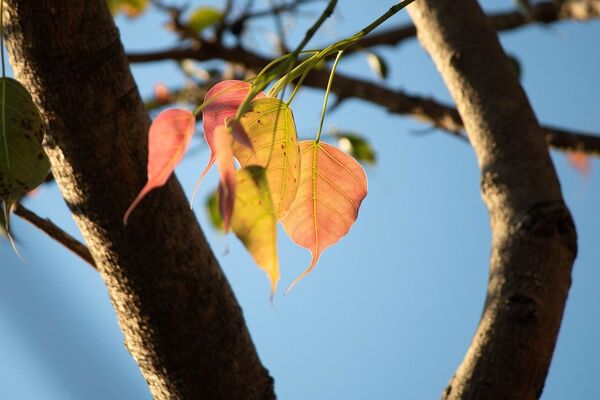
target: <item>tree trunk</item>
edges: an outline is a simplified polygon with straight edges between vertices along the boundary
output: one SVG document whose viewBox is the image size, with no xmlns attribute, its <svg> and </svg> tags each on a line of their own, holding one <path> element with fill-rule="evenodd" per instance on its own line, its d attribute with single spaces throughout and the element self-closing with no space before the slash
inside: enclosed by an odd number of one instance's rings
<svg viewBox="0 0 600 400">
<path fill-rule="evenodd" d="M 16 77 L 31 91 L 47 123 L 45 147 L 51 160 L 53 173 L 65 199 L 87 243 L 108 290 L 125 337 L 125 345 L 136 360 L 155 399 L 274 399 L 273 383 L 266 369 L 262 367 L 244 322 L 241 310 L 199 227 L 177 180 L 173 176 L 164 188 L 151 193 L 134 212 L 127 227 L 122 224 L 123 213 L 145 182 L 148 119 L 105 0 L 5 0 L 8 47 Z"/>
<path fill-rule="evenodd" d="M 570 275 L 577 248 L 575 226 L 561 196 L 560 186 L 548 153 L 541 130 L 524 92 L 511 68 L 492 28 L 475 0 L 418 0 L 408 9 L 417 28 L 419 40 L 432 57 L 455 101 L 477 156 L 482 175 L 481 184 L 482 196 L 489 210 L 493 235 L 488 294 L 479 326 L 466 356 L 443 394 L 444 399 L 537 399 L 541 394 L 558 333 L 570 283 Z"/>
</svg>

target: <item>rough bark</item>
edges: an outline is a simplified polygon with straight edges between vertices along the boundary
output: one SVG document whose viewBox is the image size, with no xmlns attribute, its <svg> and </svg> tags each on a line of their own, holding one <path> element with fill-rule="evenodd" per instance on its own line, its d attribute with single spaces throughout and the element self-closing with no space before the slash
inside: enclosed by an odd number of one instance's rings
<svg viewBox="0 0 600 400">
<path fill-rule="evenodd" d="M 443 394 L 444 399 L 537 399 L 541 394 L 553 352 L 570 284 L 571 271 L 577 248 L 575 227 L 569 212 L 563 201 L 558 180 L 545 145 L 543 134 L 527 99 L 508 63 L 495 33 L 475 0 L 419 0 L 409 7 L 409 12 L 418 31 L 418 38 L 432 57 L 455 101 L 477 156 L 481 172 L 482 196 L 489 210 L 493 235 L 488 293 L 480 323 L 467 354 Z"/>
<path fill-rule="evenodd" d="M 133 214 L 127 227 L 121 223 L 124 211 L 145 182 L 148 119 L 128 65 L 117 30 L 104 0 L 5 0 L 8 47 L 16 77 L 31 91 L 47 122 L 45 146 L 51 159 L 53 173 L 64 197 L 89 247 L 94 260 L 105 282 L 125 337 L 125 345 L 137 362 L 155 399 L 274 399 L 272 379 L 260 363 L 244 322 L 241 310 L 199 227 L 177 180 L 172 178 L 165 187 L 150 194 Z"/>
</svg>

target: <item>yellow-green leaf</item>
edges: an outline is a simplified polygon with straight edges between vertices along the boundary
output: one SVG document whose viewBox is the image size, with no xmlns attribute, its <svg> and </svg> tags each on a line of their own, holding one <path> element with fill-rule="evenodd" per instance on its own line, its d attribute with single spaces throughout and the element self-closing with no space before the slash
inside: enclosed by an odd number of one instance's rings
<svg viewBox="0 0 600 400">
<path fill-rule="evenodd" d="M 199 33 L 210 26 L 218 22 L 223 18 L 223 14 L 218 8 L 212 7 L 203 6 L 195 9 L 189 16 L 186 24 L 188 28 L 194 31 Z"/>
<path fill-rule="evenodd" d="M 252 148 L 238 143 L 233 144 L 234 154 L 241 166 L 258 165 L 265 167 L 268 181 L 271 192 L 276 218 L 281 218 L 286 212 L 295 198 L 299 183 L 300 167 L 300 160 L 297 134 L 292 111 L 287 105 L 276 98 L 261 98 L 253 100 L 249 109 L 242 117 L 240 121 L 252 144 Z"/>
<path fill-rule="evenodd" d="M 135 17 L 141 14 L 147 7 L 150 1 L 146 0 L 108 0 L 108 5 L 110 10 L 113 15 L 115 15 L 119 13 L 123 13 L 129 17 Z"/>
<path fill-rule="evenodd" d="M 271 297 L 274 293 L 280 276 L 276 242 L 277 236 L 275 215 L 268 183 L 264 168 L 259 166 L 249 166 L 238 170 L 236 174 L 236 195 L 233 215 L 231 225 L 236 236 L 240 239 L 259 267 L 267 273 L 271 284 Z"/>
<path fill-rule="evenodd" d="M 0 199 L 6 201 L 17 199 L 43 182 L 49 172 L 50 166 L 48 159 L 42 147 L 44 132 L 43 122 L 37 108 L 33 102 L 29 93 L 20 83 L 13 79 L 5 77 L 0 79 Z"/>
</svg>

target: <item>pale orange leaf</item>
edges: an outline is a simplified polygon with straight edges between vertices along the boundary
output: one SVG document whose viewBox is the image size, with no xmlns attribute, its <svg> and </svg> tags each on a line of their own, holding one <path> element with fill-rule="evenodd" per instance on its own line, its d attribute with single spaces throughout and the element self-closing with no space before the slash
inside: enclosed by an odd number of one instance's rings
<svg viewBox="0 0 600 400">
<path fill-rule="evenodd" d="M 359 163 L 346 153 L 326 143 L 311 141 L 302 141 L 299 143 L 301 158 L 300 183 L 297 194 L 290 208 L 282 220 L 285 231 L 295 243 L 308 249 L 312 255 L 312 260 L 310 266 L 289 286 L 288 291 L 304 277 L 313 270 L 322 252 L 335 243 L 348 232 L 357 217 L 359 208 L 367 193 L 367 177 Z"/>
</svg>

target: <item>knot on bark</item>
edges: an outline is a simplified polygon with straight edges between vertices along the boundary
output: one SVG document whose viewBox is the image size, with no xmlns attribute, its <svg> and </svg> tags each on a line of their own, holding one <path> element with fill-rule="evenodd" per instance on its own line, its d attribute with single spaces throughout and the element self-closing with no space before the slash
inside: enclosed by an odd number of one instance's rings
<svg viewBox="0 0 600 400">
<path fill-rule="evenodd" d="M 577 253 L 577 236 L 574 222 L 570 213 L 563 201 L 558 202 L 555 201 L 551 202 L 544 202 L 538 203 L 529 208 L 523 217 L 517 224 L 517 230 L 525 232 L 533 237 L 546 238 L 550 238 L 555 235 L 559 236 L 560 240 L 573 255 L 574 258 Z"/>
<path fill-rule="evenodd" d="M 539 302 L 533 297 L 525 293 L 515 292 L 507 297 L 507 306 L 511 307 L 513 311 L 512 313 L 514 321 L 521 325 L 536 324 L 539 322 L 538 317 L 538 312 Z"/>
</svg>

